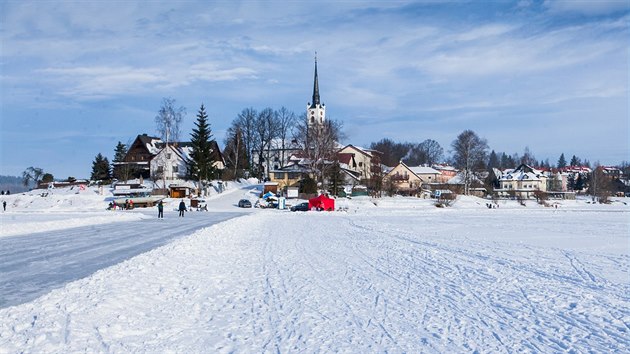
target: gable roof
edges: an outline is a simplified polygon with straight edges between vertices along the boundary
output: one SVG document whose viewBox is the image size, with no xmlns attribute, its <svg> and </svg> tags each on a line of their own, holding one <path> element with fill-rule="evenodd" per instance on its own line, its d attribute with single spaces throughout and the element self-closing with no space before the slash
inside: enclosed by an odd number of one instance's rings
<svg viewBox="0 0 630 354">
<path fill-rule="evenodd" d="M 145 148 L 148 153 L 152 155 L 156 155 L 160 152 L 161 148 L 159 145 L 163 142 L 160 138 L 156 137 L 148 136 L 145 132 L 145 134 L 138 135 L 132 144 L 130 148 L 134 146 Z"/>
<path fill-rule="evenodd" d="M 356 151 L 366 156 L 371 157 L 372 157 L 371 153 L 369 153 L 367 149 L 365 149 L 355 146 L 351 144 L 349 144 L 340 149 L 340 151 L 345 149 L 348 148 L 354 149 Z"/>
<path fill-rule="evenodd" d="M 398 166 L 400 166 L 407 170 L 408 171 L 414 176 L 418 179 L 422 180 L 422 178 L 415 173 L 411 168 L 404 163 L 405 162 L 400 161 L 398 165 L 395 166 L 388 171 L 386 175 L 387 176 L 391 174 L 391 175 L 395 174 L 393 172 L 395 171 Z"/>
<path fill-rule="evenodd" d="M 502 181 L 521 181 L 523 180 L 540 181 L 543 176 L 544 178 L 544 173 L 541 171 L 535 169 L 530 166 L 525 164 L 522 164 L 513 170 L 505 171 L 499 179 Z"/>
</svg>

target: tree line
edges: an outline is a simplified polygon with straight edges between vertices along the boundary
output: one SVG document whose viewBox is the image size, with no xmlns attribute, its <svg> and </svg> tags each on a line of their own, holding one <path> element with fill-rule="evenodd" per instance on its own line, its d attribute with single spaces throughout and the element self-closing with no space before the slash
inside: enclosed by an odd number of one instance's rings
<svg viewBox="0 0 630 354">
<path fill-rule="evenodd" d="M 226 132 L 223 154 L 226 164 L 222 178 L 231 179 L 249 176 L 264 179 L 263 171 L 270 171 L 272 162 L 267 159 L 273 149 L 278 151 L 280 161 L 286 161 L 288 153 L 299 152 L 310 165 L 311 170 L 316 171 L 316 182 L 321 182 L 335 174 L 334 163 L 336 156 L 337 144 L 346 137 L 341 121 L 327 119 L 323 126 L 310 127 L 305 113 L 298 115 L 285 107 L 275 110 L 269 107 L 258 109 L 250 107 L 244 109 L 233 119 Z M 446 155 L 443 147 L 434 139 L 426 139 L 420 143 L 399 142 L 386 138 L 370 144 L 369 148 L 380 152 L 380 163 L 392 167 L 401 161 L 411 166 L 448 163 L 461 171 L 467 188 L 475 173 L 496 168 L 501 170 L 517 167 L 521 162 L 533 167 L 558 168 L 569 166 L 590 166 L 590 162 L 573 155 L 568 163 L 563 152 L 553 166 L 548 160 L 538 160 L 527 146 L 522 154 L 490 151 L 486 140 L 471 130 L 465 130 L 456 137 L 450 145 L 450 156 Z M 214 139 L 206 107 L 202 103 L 196 116 L 195 126 L 190 133 L 191 152 L 187 178 L 199 182 L 219 177 L 211 159 L 211 143 Z M 123 162 L 130 146 L 119 141 L 114 149 L 114 157 L 112 161 L 99 152 L 92 163 L 91 180 L 104 182 L 112 179 L 127 180 L 135 173 Z M 164 98 L 155 118 L 156 130 L 166 145 L 178 142 L 181 134 L 181 126 L 186 114 L 186 108 L 178 106 L 174 98 Z M 53 181 L 52 174 L 43 172 L 40 168 L 30 167 L 23 172 L 24 183 Z"/>
</svg>

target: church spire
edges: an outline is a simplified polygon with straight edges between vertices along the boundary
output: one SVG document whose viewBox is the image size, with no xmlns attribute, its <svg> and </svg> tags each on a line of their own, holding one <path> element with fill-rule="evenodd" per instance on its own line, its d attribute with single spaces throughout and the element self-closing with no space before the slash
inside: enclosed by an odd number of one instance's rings
<svg viewBox="0 0 630 354">
<path fill-rule="evenodd" d="M 315 53 L 315 66 L 314 77 L 313 92 L 312 103 L 310 102 L 306 104 L 307 112 L 308 127 L 318 126 L 322 126 L 326 120 L 325 113 L 325 106 L 321 104 L 319 92 L 318 78 L 317 67 L 317 53 Z"/>
<path fill-rule="evenodd" d="M 315 108 L 316 107 L 320 104 L 320 100 L 318 83 L 317 64 L 317 54 L 315 51 L 315 61 L 314 82 L 312 102 L 311 108 Z"/>
</svg>

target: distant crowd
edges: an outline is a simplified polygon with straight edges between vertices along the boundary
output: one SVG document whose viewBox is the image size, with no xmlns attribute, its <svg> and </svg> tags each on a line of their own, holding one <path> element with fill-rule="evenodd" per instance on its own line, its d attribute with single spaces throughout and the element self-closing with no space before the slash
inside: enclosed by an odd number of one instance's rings
<svg viewBox="0 0 630 354">
<path fill-rule="evenodd" d="M 124 203 L 125 204 L 120 205 L 115 202 L 117 201 L 110 202 L 108 206 L 108 210 L 118 210 L 116 209 L 123 210 L 130 210 L 134 208 L 133 200 L 126 199 Z"/>
</svg>

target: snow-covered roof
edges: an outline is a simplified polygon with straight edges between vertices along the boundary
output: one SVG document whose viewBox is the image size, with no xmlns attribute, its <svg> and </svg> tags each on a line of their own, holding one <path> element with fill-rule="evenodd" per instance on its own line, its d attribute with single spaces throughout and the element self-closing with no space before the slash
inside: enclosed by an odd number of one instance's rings
<svg viewBox="0 0 630 354">
<path fill-rule="evenodd" d="M 546 177 L 543 171 L 538 170 L 524 164 L 519 165 L 516 169 L 504 171 L 498 180 L 505 181 L 520 181 L 525 180 L 536 181 L 540 181 L 542 177 Z"/>
<path fill-rule="evenodd" d="M 443 164 L 436 164 L 432 165 L 433 168 L 440 171 L 457 171 L 454 167 L 449 165 Z"/>
<path fill-rule="evenodd" d="M 418 175 L 423 174 L 441 174 L 441 172 L 431 167 L 425 166 L 418 166 L 414 167 L 409 167 L 409 169 L 413 172 Z"/>
</svg>

